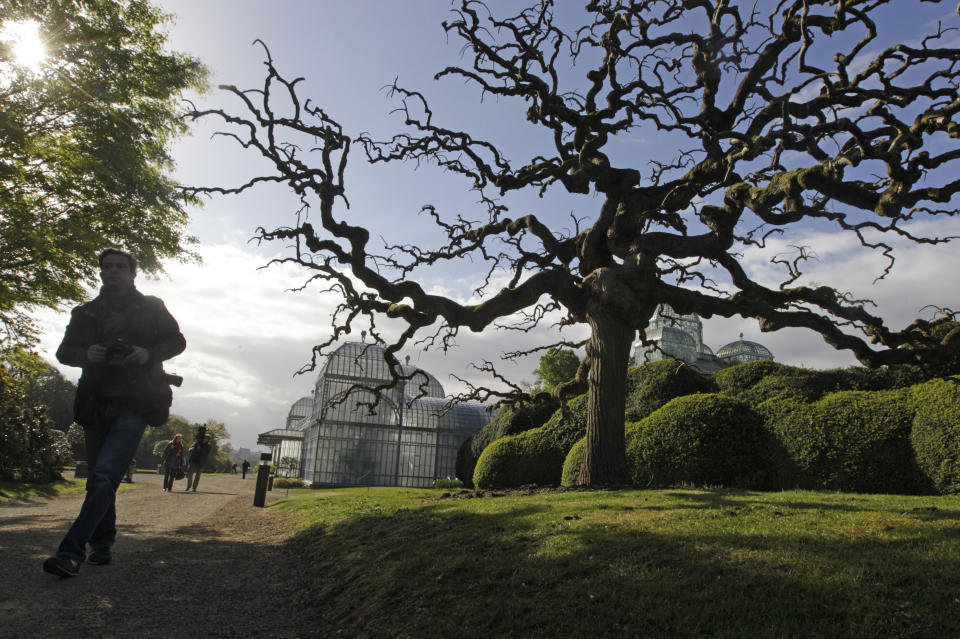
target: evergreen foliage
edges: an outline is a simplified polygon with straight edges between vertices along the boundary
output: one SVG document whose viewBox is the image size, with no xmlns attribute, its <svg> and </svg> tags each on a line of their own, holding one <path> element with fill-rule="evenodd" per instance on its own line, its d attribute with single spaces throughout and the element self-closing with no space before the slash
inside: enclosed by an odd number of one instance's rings
<svg viewBox="0 0 960 639">
<path fill-rule="evenodd" d="M 712 379 L 719 391 L 732 395 L 737 396 L 751 388 L 766 377 L 774 375 L 788 376 L 798 373 L 801 369 L 769 360 L 757 360 L 736 365 L 717 371 L 713 374 Z"/>
<path fill-rule="evenodd" d="M 561 486 L 575 486 L 577 481 L 585 449 L 586 440 L 585 437 L 577 441 L 570 449 L 563 463 L 561 475 Z M 630 423 L 627 423 L 627 430 L 631 428 Z"/>
<path fill-rule="evenodd" d="M 477 461 L 485 448 L 494 441 L 503 437 L 516 434 L 542 426 L 559 407 L 559 401 L 550 399 L 539 403 L 515 406 L 511 405 L 504 405 L 489 423 L 460 446 L 456 464 L 456 475 L 467 487 L 472 487 L 474 473 Z"/>
<path fill-rule="evenodd" d="M 498 439 L 484 449 L 477 462 L 473 478 L 474 485 L 478 488 L 507 488 L 531 484 L 550 485 L 559 485 L 564 460 L 571 446 L 584 436 L 586 431 L 586 415 L 587 395 L 581 395 L 568 402 L 566 410 L 560 409 L 541 427 Z"/>
<path fill-rule="evenodd" d="M 642 487 L 684 484 L 758 487 L 766 484 L 769 471 L 769 438 L 763 428 L 760 416 L 745 403 L 721 394 L 713 393 L 678 397 L 640 421 L 628 426 L 626 440 L 628 465 L 634 487 Z"/>
<path fill-rule="evenodd" d="M 909 391 L 894 390 L 890 391 L 844 391 L 831 394 L 813 403 L 767 401 L 762 408 L 765 426 L 783 447 L 790 461 L 790 473 L 780 478 L 783 483 L 778 488 L 804 488 L 873 493 L 916 493 L 920 485 L 919 471 L 913 457 L 910 436 L 913 419 L 913 405 Z"/>
<path fill-rule="evenodd" d="M 868 369 L 860 367 L 815 371 L 759 360 L 725 369 L 714 376 L 721 393 L 682 394 L 643 419 L 630 421 L 627 428 L 628 464 L 635 487 L 682 484 L 740 486 L 755 489 L 819 489 L 875 493 L 960 492 L 960 376 L 908 385 L 926 372 L 919 367 Z M 496 464 L 511 465 L 511 486 L 536 483 L 555 476 L 551 468 L 560 453 L 544 443 L 551 437 L 565 445 L 581 430 L 574 410 L 572 420 L 562 420 L 559 412 L 525 440 L 510 442 L 491 459 L 485 478 L 488 487 L 508 487 L 496 480 L 508 474 Z M 628 410 L 654 398 L 665 398 L 678 391 L 663 380 L 681 381 L 697 386 L 697 376 L 675 377 L 665 372 L 687 369 L 665 360 L 629 370 Z M 560 467 L 560 485 L 575 486 L 586 443 L 581 435 L 567 450 Z M 524 456 L 533 451 L 540 455 L 532 465 Z"/>
<path fill-rule="evenodd" d="M 629 369 L 626 382 L 627 394 L 625 413 L 626 421 L 636 421 L 642 419 L 674 398 L 690 394 L 715 392 L 716 386 L 713 381 L 682 361 L 671 359 L 665 359 Z"/>
<path fill-rule="evenodd" d="M 934 380 L 912 388 L 916 409 L 911 436 L 912 448 L 920 471 L 923 475 L 925 485 L 942 494 L 960 493 L 960 376 Z"/>
<path fill-rule="evenodd" d="M 0 353 L 0 479 L 36 483 L 49 482 L 59 478 L 63 468 L 70 459 L 70 448 L 65 432 L 56 430 L 44 407 L 28 400 L 26 389 L 30 378 L 40 367 L 39 358 L 19 350 Z"/>
</svg>

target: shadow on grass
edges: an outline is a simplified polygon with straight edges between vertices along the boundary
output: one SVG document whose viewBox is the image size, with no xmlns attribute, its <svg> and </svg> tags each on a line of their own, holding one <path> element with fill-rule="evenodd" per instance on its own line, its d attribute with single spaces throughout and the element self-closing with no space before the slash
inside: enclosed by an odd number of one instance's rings
<svg viewBox="0 0 960 639">
<path fill-rule="evenodd" d="M 316 524 L 290 541 L 293 553 L 304 558 L 313 582 L 311 605 L 328 611 L 328 617 L 351 637 L 607 637 L 960 637 L 960 526 L 946 526 L 947 513 L 936 526 L 921 517 L 903 519 L 891 530 L 851 521 L 830 534 L 807 531 L 802 525 L 785 528 L 774 503 L 756 497 L 757 512 L 725 513 L 730 505 L 744 506 L 749 494 L 679 494 L 677 508 L 701 508 L 715 523 L 693 528 L 683 515 L 665 519 L 660 505 L 592 509 L 585 501 L 534 503 L 536 497 L 514 499 L 508 504 L 422 503 L 394 510 L 367 502 L 337 524 Z M 799 507 L 820 510 L 825 504 L 810 503 Z"/>
</svg>

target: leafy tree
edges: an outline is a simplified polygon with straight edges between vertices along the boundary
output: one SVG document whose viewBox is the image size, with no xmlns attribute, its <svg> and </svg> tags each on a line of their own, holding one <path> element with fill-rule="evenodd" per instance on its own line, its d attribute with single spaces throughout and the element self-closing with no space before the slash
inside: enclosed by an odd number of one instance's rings
<svg viewBox="0 0 960 639">
<path fill-rule="evenodd" d="M 533 371 L 537 381 L 534 387 L 534 392 L 540 391 L 549 392 L 561 384 L 575 379 L 581 361 L 573 351 L 557 347 L 552 347 L 541 357 L 538 367 Z"/>
<path fill-rule="evenodd" d="M 0 479 L 40 483 L 50 482 L 59 476 L 70 455 L 70 448 L 65 434 L 55 429 L 43 406 L 29 400 L 26 391 L 27 384 L 33 375 L 43 368 L 43 363 L 38 357 L 20 348 L 0 350 Z"/>
<path fill-rule="evenodd" d="M 65 378 L 59 370 L 53 366 L 43 361 L 41 370 L 30 379 L 25 390 L 28 400 L 44 407 L 57 429 L 67 432 L 73 422 L 73 406 L 76 390 L 76 385 Z"/>
<path fill-rule="evenodd" d="M 848 235 L 864 252 L 879 251 L 894 265 L 892 238 L 928 244 L 948 239 L 919 234 L 958 210 L 960 48 L 937 24 L 907 45 L 902 22 L 883 18 L 896 3 L 886 0 L 782 0 L 776 3 L 732 2 L 728 0 L 591 1 L 582 9 L 546 0 L 508 17 L 495 16 L 480 2 L 461 0 L 444 30 L 463 42 L 464 63 L 439 70 L 436 77 L 463 83 L 515 113 L 519 122 L 545 135 L 524 146 L 484 135 L 479 121 L 473 133 L 444 125 L 422 92 L 392 86 L 406 130 L 384 141 L 362 133 L 353 137 L 320 105 L 300 99 L 297 82 L 282 77 L 267 51 L 267 78 L 257 90 L 223 87 L 239 101 L 238 109 L 195 110 L 193 117 L 221 117 L 229 135 L 276 170 L 235 187 L 199 187 L 202 193 L 239 193 L 262 183 L 286 183 L 303 201 L 293 222 L 260 235 L 292 246 L 288 258 L 342 297 L 330 338 L 314 350 L 321 355 L 343 335 L 365 329 L 386 344 L 385 355 L 397 380 L 404 375 L 395 354 L 418 339 L 445 348 L 461 329 L 481 332 L 507 317 L 527 331 L 557 311 L 563 324 L 585 323 L 591 331 L 576 381 L 555 391 L 566 396 L 589 390 L 586 441 L 578 484 L 619 485 L 628 481 L 624 442 L 624 394 L 630 344 L 661 302 L 686 315 L 756 318 L 763 332 L 798 326 L 815 332 L 834 348 L 850 350 L 866 366 L 941 360 L 944 346 L 917 326 L 895 331 L 864 301 L 828 285 L 802 285 L 804 263 L 815 255 L 802 241 L 812 229 Z M 348 160 L 357 145 L 370 163 L 432 163 L 464 179 L 488 209 L 485 221 L 448 215 L 429 204 L 422 208 L 446 238 L 439 246 L 371 245 L 372 230 L 347 207 Z M 439 295 L 428 285 L 429 268 L 471 259 L 485 263 L 470 303 Z M 551 199 L 540 210 L 509 217 L 507 196 L 522 191 L 570 197 L 569 211 L 592 207 L 589 220 L 562 217 Z M 470 386 L 461 398 L 517 400 L 524 390 Z M 765 269 L 754 269 L 746 254 L 758 255 L 773 237 L 795 252 L 775 255 Z M 650 156 L 640 156 L 629 142 L 639 136 L 655 137 Z M 398 338 L 387 340 L 380 324 L 400 322 Z M 526 154 L 518 160 L 507 156 L 508 147 Z M 492 362 L 481 367 L 503 381 Z"/>
<path fill-rule="evenodd" d="M 83 428 L 79 424 L 71 423 L 67 432 L 67 442 L 70 447 L 71 455 L 74 460 L 86 460 L 85 435 Z"/>
<path fill-rule="evenodd" d="M 203 88 L 205 68 L 195 59 L 165 50 L 167 16 L 144 0 L 10 0 L 0 4 L 0 25 L 37 24 L 48 57 L 38 71 L 17 63 L 10 35 L 0 39 L 0 211 L 0 322 L 15 333 L 30 332 L 24 309 L 35 306 L 57 306 L 60 302 L 81 300 L 85 283 L 95 283 L 97 251 L 111 245 L 124 246 L 138 256 L 144 271 L 159 270 L 161 258 L 192 256 L 188 248 L 195 240 L 186 233 L 186 198 L 167 174 L 173 165 L 167 149 L 186 128 L 178 113 L 177 98 L 184 90 Z"/>
</svg>

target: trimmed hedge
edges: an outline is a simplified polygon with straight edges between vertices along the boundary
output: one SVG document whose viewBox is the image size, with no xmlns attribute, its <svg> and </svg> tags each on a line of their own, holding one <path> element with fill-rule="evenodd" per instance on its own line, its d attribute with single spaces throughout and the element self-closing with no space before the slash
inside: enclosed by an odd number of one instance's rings
<svg viewBox="0 0 960 639">
<path fill-rule="evenodd" d="M 577 441 L 570 449 L 563 463 L 561 475 L 561 486 L 574 486 L 576 485 L 582 463 L 585 447 L 585 437 Z M 631 424 L 627 424 L 625 428 L 629 429 Z"/>
<path fill-rule="evenodd" d="M 712 379 L 718 390 L 736 396 L 751 388 L 766 377 L 775 375 L 782 376 L 793 376 L 803 369 L 768 360 L 758 360 L 736 365 L 717 371 L 713 374 Z"/>
<path fill-rule="evenodd" d="M 469 487 L 473 486 L 472 480 L 477 462 L 484 449 L 492 442 L 502 437 L 519 433 L 542 426 L 558 409 L 560 403 L 554 399 L 540 403 L 524 405 L 520 407 L 503 406 L 489 423 L 462 444 L 459 450 L 455 469 L 456 477 Z"/>
<path fill-rule="evenodd" d="M 529 484 L 554 485 L 559 483 L 565 455 L 571 446 L 586 433 L 587 395 L 581 395 L 568 402 L 567 411 L 559 410 L 541 427 L 498 439 L 484 449 L 477 462 L 473 477 L 474 486 L 484 489 L 516 487 Z"/>
<path fill-rule="evenodd" d="M 872 493 L 916 493 L 921 486 L 920 475 L 912 454 L 910 435 L 913 418 L 913 405 L 909 391 L 844 391 L 830 395 L 810 404 L 795 402 L 766 402 L 759 408 L 764 417 L 765 427 L 777 438 L 787 458 L 787 463 L 778 464 L 778 489 L 800 488 Z"/>
<path fill-rule="evenodd" d="M 644 418 L 676 397 L 701 393 L 711 393 L 717 390 L 713 381 L 682 361 L 671 359 L 665 359 L 629 369 L 626 382 L 626 394 L 625 417 L 627 421 L 636 421 Z"/>
<path fill-rule="evenodd" d="M 960 376 L 944 379 L 939 379 L 915 386 L 912 390 L 916 408 L 911 435 L 911 442 L 915 457 L 926 486 L 942 494 L 960 493 Z"/>
<path fill-rule="evenodd" d="M 676 398 L 638 423 L 631 424 L 626 436 L 627 462 L 633 483 L 637 487 L 662 486 L 681 484 L 759 487 L 767 483 L 769 437 L 763 428 L 760 416 L 745 403 L 723 394 L 713 393 L 687 396 Z"/>
</svg>

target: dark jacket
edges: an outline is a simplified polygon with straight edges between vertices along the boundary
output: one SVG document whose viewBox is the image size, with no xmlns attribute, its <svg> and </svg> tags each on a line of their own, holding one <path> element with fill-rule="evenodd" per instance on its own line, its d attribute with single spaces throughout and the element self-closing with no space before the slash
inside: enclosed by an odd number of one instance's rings
<svg viewBox="0 0 960 639">
<path fill-rule="evenodd" d="M 70 321 L 56 355 L 58 361 L 66 365 L 82 367 L 74 407 L 75 421 L 83 426 L 91 426 L 94 422 L 99 392 L 108 373 L 106 364 L 95 364 L 87 360 L 87 350 L 91 345 L 106 343 L 104 320 L 111 311 L 120 310 L 126 342 L 146 349 L 151 357 L 144 366 L 124 366 L 122 370 L 126 401 L 138 408 L 148 424 L 155 426 L 164 423 L 168 418 L 172 394 L 163 369 L 163 361 L 178 355 L 185 349 L 186 343 L 177 323 L 159 298 L 143 295 L 134 288 L 120 299 L 113 299 L 102 295 L 73 309 Z"/>
<path fill-rule="evenodd" d="M 177 455 L 176 447 L 172 440 L 165 448 L 161 458 L 161 464 L 166 467 L 174 469 L 184 465 L 183 460 L 183 446 L 181 443 L 181 448 L 180 455 Z"/>
<path fill-rule="evenodd" d="M 189 461 L 189 465 L 197 467 L 203 467 L 206 463 L 211 451 L 211 444 L 208 442 L 197 442 L 190 448 Z"/>
</svg>

